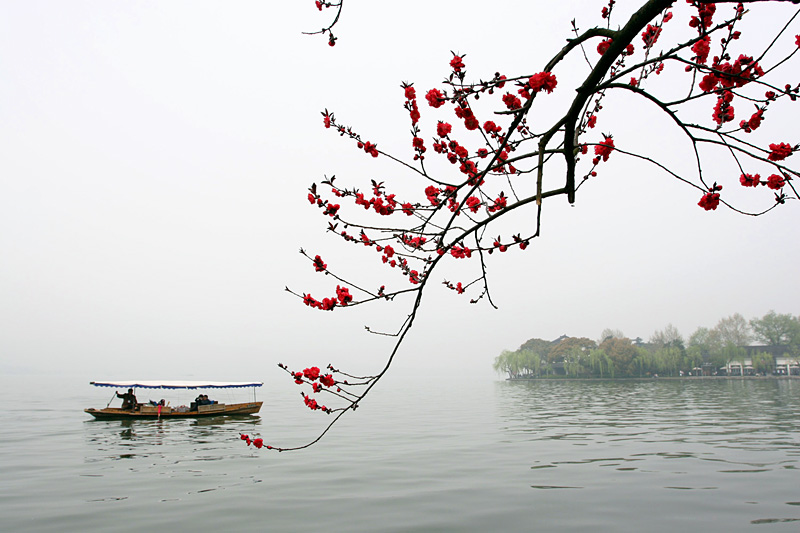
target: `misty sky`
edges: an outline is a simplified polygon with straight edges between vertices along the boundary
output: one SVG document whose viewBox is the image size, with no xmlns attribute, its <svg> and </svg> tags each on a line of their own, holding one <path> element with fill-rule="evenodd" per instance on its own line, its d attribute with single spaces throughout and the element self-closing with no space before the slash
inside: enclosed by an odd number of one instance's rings
<svg viewBox="0 0 800 533">
<path fill-rule="evenodd" d="M 376 2 L 348 0 L 334 47 L 300 32 L 318 29 L 328 20 L 311 2 L 107 1 L 0 1 L 0 372 L 84 373 L 90 379 L 285 379 L 274 364 L 282 361 L 293 367 L 333 364 L 360 374 L 381 368 L 391 341 L 365 333 L 363 325 L 394 331 L 409 310 L 406 301 L 327 312 L 309 309 L 283 289 L 328 294 L 332 287 L 297 251 L 321 252 L 329 265 L 356 273 L 380 269 L 374 254 L 357 253 L 324 233 L 327 222 L 306 200 L 307 186 L 333 174 L 345 185 L 367 188 L 369 179 L 411 179 L 399 166 L 371 158 L 323 127 L 320 111 L 327 108 L 382 148 L 411 159 L 409 128 L 400 82 L 414 82 L 419 92 L 435 86 L 448 72 L 451 51 L 466 53 L 468 78 L 489 78 L 497 71 L 511 75 L 536 73 L 569 36 L 571 17 L 583 28 L 596 23 L 603 2 Z M 471 304 L 432 282 L 416 325 L 398 359 L 398 372 L 430 369 L 491 374 L 491 361 L 503 348 L 514 349 L 531 337 L 585 336 L 597 339 L 605 327 L 645 338 L 672 322 L 686 338 L 699 326 L 710 326 L 737 311 L 749 319 L 773 310 L 797 315 L 800 286 L 795 279 L 800 251 L 795 240 L 799 212 L 795 201 L 761 218 L 744 217 L 724 208 L 708 213 L 696 206 L 700 193 L 652 168 L 619 156 L 604 164 L 600 176 L 580 190 L 574 208 L 561 197 L 545 205 L 543 236 L 525 252 L 513 251 L 489 262 L 492 295 L 500 310 Z M 672 156 L 678 163 L 689 154 L 665 122 L 640 104 L 610 97 L 597 127 L 614 134 L 615 144 Z M 765 187 L 747 196 L 738 185 L 738 172 L 721 161 L 714 169 L 730 200 L 743 199 L 743 207 L 768 206 L 772 195 Z M 760 142 L 796 142 L 797 105 L 768 115 Z M 793 12 L 792 6 L 767 6 L 768 16 L 747 20 L 742 32 Z M 682 2 L 662 38 L 686 29 L 687 8 Z M 566 95 L 585 70 L 556 72 Z M 437 117 L 424 106 L 422 125 L 429 140 Z M 789 79 L 797 59 L 781 71 Z M 710 107 L 698 115 L 710 123 Z M 620 0 L 620 12 L 633 5 Z M 686 81 L 673 66 L 674 79 Z"/>
</svg>

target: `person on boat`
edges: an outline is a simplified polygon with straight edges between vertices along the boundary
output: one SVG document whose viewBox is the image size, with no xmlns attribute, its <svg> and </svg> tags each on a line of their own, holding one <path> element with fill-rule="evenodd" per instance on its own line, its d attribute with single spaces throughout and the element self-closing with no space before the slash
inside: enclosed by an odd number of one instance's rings
<svg viewBox="0 0 800 533">
<path fill-rule="evenodd" d="M 197 405 L 210 405 L 214 403 L 216 403 L 215 402 L 209 399 L 207 395 L 203 394 L 197 397 L 196 401 Z"/>
<path fill-rule="evenodd" d="M 191 405 L 190 410 L 194 411 L 198 410 L 199 405 L 205 405 L 204 396 L 205 395 L 201 394 L 197 396 L 194 402 L 191 402 Z"/>
<path fill-rule="evenodd" d="M 137 400 L 133 392 L 133 388 L 129 388 L 126 394 L 120 394 L 117 390 L 116 396 L 123 399 L 122 407 L 120 408 L 134 410 L 137 404 Z"/>
</svg>

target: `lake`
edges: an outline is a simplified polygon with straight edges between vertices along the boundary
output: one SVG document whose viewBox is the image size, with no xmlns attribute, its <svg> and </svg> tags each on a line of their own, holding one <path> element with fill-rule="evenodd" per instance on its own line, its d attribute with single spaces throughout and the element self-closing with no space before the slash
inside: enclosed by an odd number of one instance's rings
<svg viewBox="0 0 800 533">
<path fill-rule="evenodd" d="M 105 406 L 114 390 L 90 388 L 86 380 L 4 375 L 0 395 L 3 406 L 0 439 L 0 532 L 120 531 L 343 531 L 352 532 L 621 531 L 743 531 L 800 532 L 800 379 L 722 379 L 509 382 L 496 379 L 389 378 L 319 444 L 303 451 L 280 453 L 245 446 L 238 434 L 262 436 L 268 444 L 295 445 L 311 436 L 327 416 L 304 408 L 297 388 L 276 387 L 258 392 L 265 404 L 259 417 L 147 421 L 95 421 L 81 409 Z M 140 401 L 171 392 L 137 390 Z"/>
</svg>

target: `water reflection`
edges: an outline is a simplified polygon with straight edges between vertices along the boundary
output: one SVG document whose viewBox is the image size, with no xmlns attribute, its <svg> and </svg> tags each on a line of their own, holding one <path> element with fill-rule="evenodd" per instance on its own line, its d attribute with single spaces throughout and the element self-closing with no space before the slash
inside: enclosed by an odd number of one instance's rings
<svg viewBox="0 0 800 533">
<path fill-rule="evenodd" d="M 790 380 L 543 381 L 499 382 L 496 388 L 498 417 L 509 444 L 526 442 L 537 458 L 531 465 L 531 474 L 536 481 L 531 488 L 580 487 L 588 480 L 607 480 L 609 471 L 622 482 L 635 484 L 658 479 L 663 489 L 717 491 L 732 484 L 762 483 L 786 480 L 784 471 L 797 469 L 800 458 L 800 385 Z"/>
<path fill-rule="evenodd" d="M 101 420 L 91 419 L 84 422 L 86 444 L 86 462 L 101 462 L 109 460 L 140 458 L 157 458 L 179 462 L 186 459 L 201 460 L 218 459 L 235 448 L 230 443 L 238 439 L 239 433 L 256 434 L 261 424 L 261 417 L 256 415 L 248 415 L 237 417 L 225 416 L 194 419 L 179 419 Z"/>
</svg>

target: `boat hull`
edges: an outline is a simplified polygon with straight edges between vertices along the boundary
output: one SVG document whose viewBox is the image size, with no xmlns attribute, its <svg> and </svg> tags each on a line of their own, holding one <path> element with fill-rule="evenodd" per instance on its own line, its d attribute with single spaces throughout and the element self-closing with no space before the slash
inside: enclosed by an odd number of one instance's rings
<svg viewBox="0 0 800 533">
<path fill-rule="evenodd" d="M 255 414 L 259 412 L 263 402 L 258 401 L 235 404 L 224 404 L 204 405 L 193 411 L 178 411 L 169 407 L 162 407 L 160 414 L 157 407 L 149 406 L 140 406 L 135 410 L 115 408 L 104 408 L 100 409 L 88 408 L 83 410 L 97 419 L 141 419 L 174 418 L 197 418 L 219 416 L 244 415 Z"/>
</svg>

